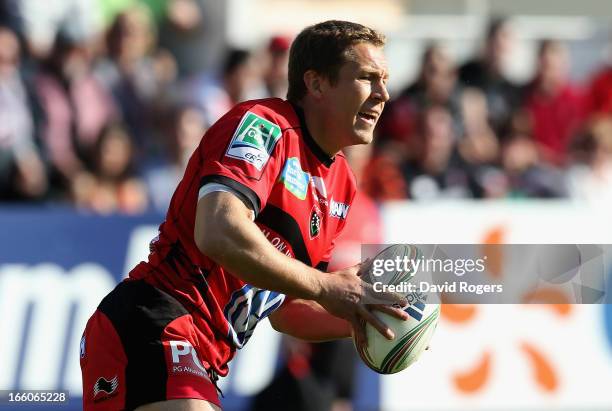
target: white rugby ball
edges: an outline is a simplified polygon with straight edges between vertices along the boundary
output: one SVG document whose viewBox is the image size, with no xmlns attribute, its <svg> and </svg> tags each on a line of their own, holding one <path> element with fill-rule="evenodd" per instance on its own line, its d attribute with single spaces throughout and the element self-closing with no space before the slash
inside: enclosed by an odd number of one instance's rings
<svg viewBox="0 0 612 411">
<path fill-rule="evenodd" d="M 368 347 L 355 343 L 356 348 L 361 358 L 368 367 L 380 374 L 391 374 L 399 372 L 405 369 L 416 361 L 428 346 L 438 323 L 440 308 L 439 304 L 426 304 L 419 302 L 413 305 L 409 305 L 405 310 L 410 316 L 408 320 L 401 320 L 378 311 L 372 313 L 389 326 L 395 334 L 394 340 L 389 340 L 382 335 L 370 324 L 366 324 L 366 331 Z"/>
<path fill-rule="evenodd" d="M 402 263 L 399 268 L 392 264 L 393 267 L 390 271 L 386 266 L 385 262 L 395 262 L 398 257 L 402 261 L 406 259 L 415 261 L 421 259 L 423 255 L 420 249 L 414 245 L 406 244 L 395 244 L 385 248 L 381 251 L 366 264 L 362 266 L 360 275 L 363 280 L 371 284 L 378 282 L 385 284 L 392 284 L 396 285 L 408 281 L 417 274 L 411 264 L 406 268 Z"/>
</svg>

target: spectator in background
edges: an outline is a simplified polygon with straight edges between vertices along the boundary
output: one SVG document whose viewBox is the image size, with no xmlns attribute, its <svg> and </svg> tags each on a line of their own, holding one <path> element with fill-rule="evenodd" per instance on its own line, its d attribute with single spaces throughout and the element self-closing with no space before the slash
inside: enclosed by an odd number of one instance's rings
<svg viewBox="0 0 612 411">
<path fill-rule="evenodd" d="M 112 93 L 115 103 L 119 108 L 123 118 L 138 149 L 137 159 L 147 156 L 154 156 L 160 151 L 161 137 L 155 131 L 161 128 L 160 120 L 164 118 L 164 111 L 176 78 L 176 64 L 171 55 L 163 50 L 155 50 L 156 37 L 150 11 L 144 5 L 135 5 L 118 14 L 107 34 L 107 43 L 108 57 L 100 61 L 96 67 L 96 75 Z"/>
<path fill-rule="evenodd" d="M 92 74 L 91 57 L 88 48 L 63 33 L 59 33 L 54 43 L 52 52 L 42 65 L 42 69 L 35 79 L 36 90 L 46 118 L 42 132 L 42 139 L 48 153 L 48 158 L 56 175 L 59 189 L 69 188 L 78 174 L 87 170 L 87 164 L 92 161 L 94 150 L 102 128 L 117 116 L 110 93 L 96 79 Z"/>
<path fill-rule="evenodd" d="M 390 102 L 385 109 L 377 127 L 377 144 L 389 141 L 407 142 L 414 132 L 416 120 L 421 111 L 432 105 L 439 105 L 445 107 L 452 115 L 454 123 L 453 127 L 457 130 L 461 129 L 460 106 L 460 91 L 457 85 L 457 77 L 454 64 L 447 51 L 439 44 L 433 43 L 426 48 L 422 56 L 420 71 L 416 81 L 402 91 L 397 98 Z"/>
<path fill-rule="evenodd" d="M 457 138 L 454 133 L 453 123 L 451 114 L 445 106 L 431 106 L 424 111 L 419 119 L 414 145 L 415 155 L 410 161 L 405 162 L 402 166 L 402 171 L 408 186 L 408 197 L 417 200 L 430 200 L 444 198 L 470 198 L 480 196 L 481 194 L 477 184 L 473 179 L 463 161 L 457 154 L 456 145 Z"/>
<path fill-rule="evenodd" d="M 528 134 L 516 133 L 505 140 L 502 145 L 501 160 L 506 182 L 501 182 L 505 187 L 507 197 L 520 198 L 557 198 L 567 196 L 567 188 L 562 171 L 540 161 L 539 153 L 536 143 Z"/>
<path fill-rule="evenodd" d="M 537 145 L 541 160 L 557 166 L 564 166 L 568 158 L 568 148 L 572 139 L 579 131 L 585 117 L 585 102 L 583 93 L 570 83 L 568 76 L 569 68 L 569 62 L 568 51 L 563 43 L 553 40 L 543 40 L 540 44 L 537 63 L 537 70 L 533 80 L 526 86 L 523 104 L 523 108 L 529 116 L 532 130 L 532 135 Z"/>
<path fill-rule="evenodd" d="M 437 43 L 433 43 L 427 47 L 424 52 L 419 75 L 415 83 L 404 90 L 401 94 L 411 100 L 416 107 L 425 108 L 435 105 L 443 106 L 450 112 L 456 122 L 460 123 L 459 103 L 460 91 L 457 86 L 457 75 L 455 65 L 447 51 L 443 46 Z"/>
<path fill-rule="evenodd" d="M 156 25 L 164 19 L 168 8 L 169 0 L 95 0 L 102 15 L 105 27 L 112 25 L 118 15 L 128 9 L 136 5 L 142 5 L 147 7 L 151 13 Z"/>
<path fill-rule="evenodd" d="M 23 20 L 20 14 L 19 5 L 20 0 L 4 0 L 0 2 L 0 26 L 3 27 L 8 28 L 16 34 L 23 41 Z"/>
<path fill-rule="evenodd" d="M 462 129 L 461 108 L 461 91 L 458 87 L 455 66 L 447 52 L 441 45 L 434 43 L 427 47 L 423 54 L 420 71 L 416 81 L 401 92 L 399 96 L 387 105 L 377 127 L 376 151 L 368 167 L 367 176 L 364 181 L 364 188 L 372 198 L 380 201 L 402 199 L 409 195 L 410 189 L 401 169 L 408 164 L 415 164 L 420 161 L 421 143 L 417 137 L 420 121 L 432 107 L 438 107 L 448 114 L 451 121 L 449 133 L 453 140 L 448 143 L 454 147 L 456 138 Z"/>
<path fill-rule="evenodd" d="M 612 39 L 609 46 L 607 62 L 603 68 L 593 76 L 588 88 L 588 112 L 591 117 L 598 117 L 608 115 L 612 115 Z"/>
<path fill-rule="evenodd" d="M 473 178 L 473 189 L 475 197 L 497 198 L 505 195 L 505 179 L 501 170 L 497 165 L 499 160 L 499 142 L 489 122 L 488 109 L 485 96 L 478 88 L 465 88 L 461 97 L 461 114 L 463 122 L 463 134 L 459 140 L 457 146 L 458 154 L 463 163 L 465 169 Z"/>
<path fill-rule="evenodd" d="M 482 92 L 475 88 L 466 88 L 458 94 L 459 101 L 450 105 L 435 104 L 433 100 L 424 107 L 422 112 L 412 120 L 411 133 L 402 141 L 390 139 L 378 144 L 377 152 L 367 166 L 363 186 L 366 192 L 376 200 L 395 200 L 407 198 L 415 199 L 499 197 L 505 195 L 505 178 L 497 165 L 499 158 L 499 142 L 489 122 L 486 100 Z M 454 119 L 449 108 L 455 106 L 458 113 Z M 461 120 L 461 127 L 457 127 L 457 119 Z"/>
<path fill-rule="evenodd" d="M 508 132 L 512 115 L 519 102 L 519 90 L 513 83 L 506 78 L 503 72 L 504 64 L 512 45 L 512 33 L 508 21 L 504 18 L 495 18 L 489 24 L 483 49 L 478 57 L 465 63 L 459 70 L 459 80 L 465 87 L 475 87 L 481 90 L 486 96 L 491 125 L 497 136 L 503 138 Z"/>
<path fill-rule="evenodd" d="M 39 199 L 47 192 L 48 184 L 45 166 L 40 154 L 36 139 L 36 127 L 32 112 L 32 102 L 30 93 L 20 73 L 20 48 L 17 36 L 10 28 L 0 26 L 0 198 L 5 200 L 10 199 L 21 199 L 32 200 Z"/>
<path fill-rule="evenodd" d="M 92 173 L 80 173 L 74 183 L 74 200 L 77 207 L 91 210 L 101 214 L 107 214 L 113 212 L 119 212 L 129 214 L 136 214 L 144 212 L 147 207 L 147 192 L 144 183 L 135 175 L 133 157 L 134 150 L 132 140 L 124 127 L 118 124 L 111 124 L 102 131 L 96 143 Z"/>
<path fill-rule="evenodd" d="M 24 34 L 31 54 L 40 59 L 46 59 L 52 50 L 54 38 L 61 32 L 70 37 L 76 42 L 83 44 L 89 44 L 99 36 L 103 29 L 103 20 L 100 8 L 96 1 L 84 0 L 19 0 L 15 5 L 23 22 Z"/>
<path fill-rule="evenodd" d="M 198 77 L 195 81 L 186 83 L 188 88 L 186 92 L 191 102 L 203 110 L 207 124 L 213 124 L 232 107 L 239 102 L 243 101 L 250 95 L 258 81 L 259 73 L 254 65 L 249 51 L 241 49 L 228 49 L 221 71 L 217 74 L 211 75 L 206 74 Z"/>
<path fill-rule="evenodd" d="M 165 151 L 169 153 L 169 163 L 149 170 L 146 178 L 153 207 L 162 212 L 168 208 L 174 189 L 183 175 L 189 158 L 199 143 L 202 136 L 208 129 L 202 111 L 195 107 L 187 105 L 176 108 L 173 117 L 172 127 L 168 134 L 167 146 Z"/>
<path fill-rule="evenodd" d="M 577 149 L 582 151 L 576 153 L 579 161 L 568 170 L 568 182 L 570 194 L 572 198 L 590 203 L 594 205 L 609 207 L 612 203 L 612 117 L 602 117 L 594 120 L 589 128 L 585 138 L 579 142 Z"/>
<path fill-rule="evenodd" d="M 462 158 L 470 164 L 490 164 L 498 160 L 499 146 L 496 136 L 488 120 L 488 108 L 486 102 L 486 98 L 480 90 L 473 88 L 466 88 L 462 94 L 461 99 L 461 115 L 463 123 L 463 135 L 459 142 L 459 148 Z"/>
<path fill-rule="evenodd" d="M 213 71 L 221 60 L 225 49 L 226 21 L 225 9 L 227 6 L 226 2 L 220 1 L 198 0 L 164 0 L 166 4 L 165 16 L 162 20 L 160 26 L 159 46 L 169 51 L 177 62 L 179 79 L 188 79 L 207 71 Z"/>
<path fill-rule="evenodd" d="M 283 36 L 275 36 L 270 39 L 267 49 L 266 68 L 262 77 L 266 90 L 267 97 L 272 97 L 285 98 L 287 93 L 288 83 L 288 66 L 289 48 L 291 44 L 290 38 Z"/>
<path fill-rule="evenodd" d="M 393 146 L 386 144 L 376 151 L 365 168 L 363 180 L 361 184 L 362 189 L 368 196 L 377 201 L 384 201 L 403 200 L 407 198 L 407 189 L 406 182 L 401 172 L 400 167 L 402 161 L 397 152 L 393 150 Z"/>
</svg>

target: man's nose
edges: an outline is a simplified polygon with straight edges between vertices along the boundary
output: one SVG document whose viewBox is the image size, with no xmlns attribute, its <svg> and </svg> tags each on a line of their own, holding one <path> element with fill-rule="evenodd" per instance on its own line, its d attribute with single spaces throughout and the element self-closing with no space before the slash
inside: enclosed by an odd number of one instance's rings
<svg viewBox="0 0 612 411">
<path fill-rule="evenodd" d="M 376 83 L 376 85 L 373 90 L 372 96 L 376 99 L 384 103 L 388 101 L 390 97 L 385 83 L 381 80 Z"/>
</svg>

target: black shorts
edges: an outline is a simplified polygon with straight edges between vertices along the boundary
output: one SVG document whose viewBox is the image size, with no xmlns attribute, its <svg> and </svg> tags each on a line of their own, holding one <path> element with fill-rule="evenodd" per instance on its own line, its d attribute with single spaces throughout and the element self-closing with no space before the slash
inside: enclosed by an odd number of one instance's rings
<svg viewBox="0 0 612 411">
<path fill-rule="evenodd" d="M 199 349 L 191 315 L 175 298 L 141 280 L 125 280 L 104 298 L 88 322 L 81 341 L 80 361 L 83 379 L 83 410 L 130 410 L 145 404 L 172 399 L 191 398 L 206 400 L 220 407 L 220 403 L 215 386 L 202 364 L 203 356 Z"/>
</svg>

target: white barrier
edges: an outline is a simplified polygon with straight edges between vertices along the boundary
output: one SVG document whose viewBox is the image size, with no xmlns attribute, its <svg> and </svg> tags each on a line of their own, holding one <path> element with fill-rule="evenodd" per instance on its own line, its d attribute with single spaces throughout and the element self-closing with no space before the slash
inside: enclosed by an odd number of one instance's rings
<svg viewBox="0 0 612 411">
<path fill-rule="evenodd" d="M 421 410 L 497 410 L 591 409 L 606 410 L 612 406 L 612 342 L 607 340 L 604 319 L 604 305 L 576 305 L 558 308 L 534 305 L 475 305 L 451 309 L 441 321 L 432 342 L 432 348 L 414 366 L 402 373 L 381 379 L 381 408 L 386 411 Z M 572 203 L 552 202 L 453 203 L 427 205 L 392 203 L 382 208 L 386 243 L 446 244 L 453 243 L 587 243 L 612 244 L 612 213 L 606 209 L 588 209 Z"/>
</svg>

